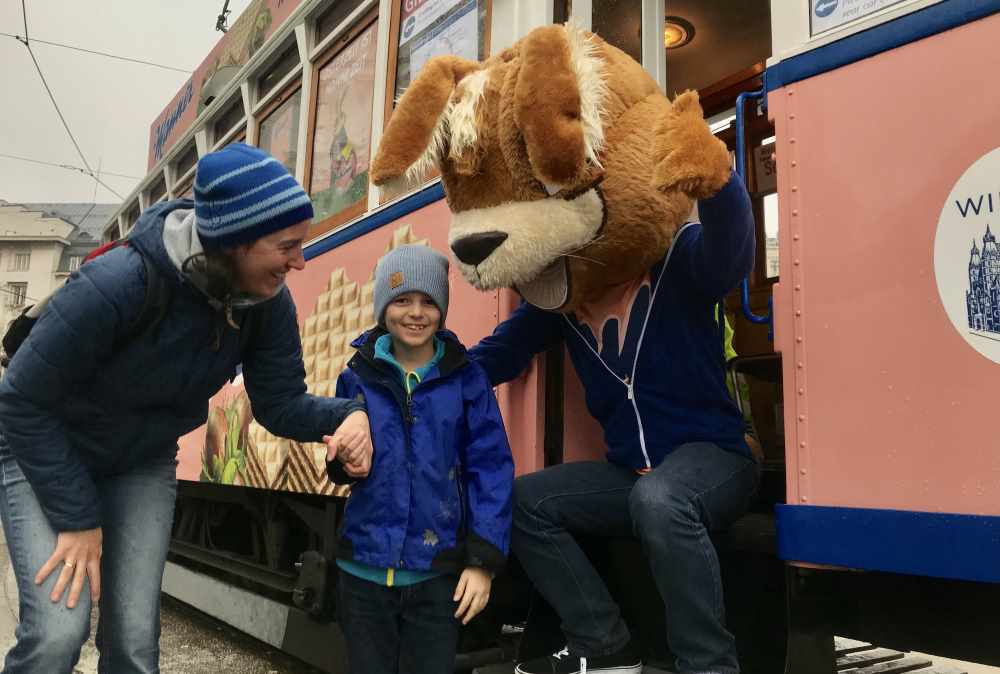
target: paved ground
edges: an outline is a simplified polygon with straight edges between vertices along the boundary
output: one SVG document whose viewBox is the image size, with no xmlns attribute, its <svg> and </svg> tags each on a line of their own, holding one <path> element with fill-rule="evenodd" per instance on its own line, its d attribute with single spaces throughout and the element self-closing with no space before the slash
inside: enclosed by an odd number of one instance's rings
<svg viewBox="0 0 1000 674">
<path fill-rule="evenodd" d="M 164 597 L 162 613 L 161 670 L 164 674 L 323 674 L 317 670 L 215 620 L 169 597 Z M 3 581 L 0 596 L 0 654 L 4 653 L 14 644 L 14 632 L 17 622 L 17 591 L 4 540 L 0 531 L 0 577 Z M 97 654 L 92 638 L 84 648 L 74 674 L 95 674 L 97 670 Z M 957 662 L 931 656 L 936 664 L 953 664 L 969 674 L 1000 674 L 1000 668 Z M 493 667 L 479 674 L 510 674 L 512 667 Z M 96 630 L 97 619 L 96 610 L 91 623 Z"/>
</svg>

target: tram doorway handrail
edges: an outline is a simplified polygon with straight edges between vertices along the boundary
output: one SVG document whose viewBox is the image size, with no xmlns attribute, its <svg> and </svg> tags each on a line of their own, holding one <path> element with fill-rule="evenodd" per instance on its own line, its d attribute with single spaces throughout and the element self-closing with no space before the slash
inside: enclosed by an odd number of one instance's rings
<svg viewBox="0 0 1000 674">
<path fill-rule="evenodd" d="M 736 103 L 736 156 L 737 172 L 742 180 L 746 181 L 746 124 L 745 113 L 746 101 L 763 99 L 766 89 L 739 93 Z M 768 298 L 768 307 L 766 315 L 758 315 L 753 312 L 750 306 L 749 293 L 749 277 L 744 277 L 741 281 L 741 305 L 743 316 L 749 321 L 756 324 L 765 324 L 769 326 L 768 333 L 769 339 L 773 339 L 773 314 L 772 299 Z"/>
</svg>

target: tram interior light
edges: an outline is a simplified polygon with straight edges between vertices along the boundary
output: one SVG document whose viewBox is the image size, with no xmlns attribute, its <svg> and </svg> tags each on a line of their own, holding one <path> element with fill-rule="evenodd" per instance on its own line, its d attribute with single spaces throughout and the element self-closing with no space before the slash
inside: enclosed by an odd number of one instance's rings
<svg viewBox="0 0 1000 674">
<path fill-rule="evenodd" d="M 695 34 L 695 29 L 693 25 L 685 19 L 675 16 L 667 16 L 665 21 L 664 34 L 664 44 L 667 49 L 675 49 L 686 45 L 691 42 Z"/>
</svg>

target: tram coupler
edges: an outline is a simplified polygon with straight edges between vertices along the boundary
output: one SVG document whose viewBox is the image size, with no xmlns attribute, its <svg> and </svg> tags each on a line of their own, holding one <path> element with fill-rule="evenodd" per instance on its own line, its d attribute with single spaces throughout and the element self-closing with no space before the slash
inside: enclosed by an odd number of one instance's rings
<svg viewBox="0 0 1000 674">
<path fill-rule="evenodd" d="M 328 620 L 332 619 L 334 611 L 334 604 L 331 590 L 334 584 L 334 580 L 331 576 L 331 568 L 326 558 L 319 551 L 309 550 L 302 554 L 295 566 L 298 571 L 298 577 L 292 593 L 293 604 L 314 618 Z"/>
</svg>

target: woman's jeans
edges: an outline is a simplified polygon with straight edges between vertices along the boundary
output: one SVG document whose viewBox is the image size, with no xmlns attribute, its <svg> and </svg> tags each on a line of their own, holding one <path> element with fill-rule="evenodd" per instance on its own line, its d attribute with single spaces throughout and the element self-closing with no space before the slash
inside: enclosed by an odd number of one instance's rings
<svg viewBox="0 0 1000 674">
<path fill-rule="evenodd" d="M 517 478 L 511 547 L 538 590 L 560 616 L 570 651 L 587 656 L 613 654 L 629 642 L 629 632 L 602 579 L 574 539 L 573 534 L 616 537 L 638 536 L 666 608 L 667 641 L 676 658 L 680 674 L 735 674 L 739 669 L 734 637 L 725 629 L 723 594 L 718 559 L 708 531 L 727 527 L 745 512 L 757 493 L 759 466 L 752 460 L 709 443 L 689 443 L 676 448 L 653 472 L 640 477 L 634 471 L 603 462 L 567 463 Z"/>
<path fill-rule="evenodd" d="M 453 616 L 459 605 L 452 599 L 459 579 L 455 575 L 447 574 L 407 586 L 387 587 L 341 571 L 339 583 L 339 618 L 347 647 L 347 674 L 444 674 L 453 671 L 459 632 L 459 621 Z"/>
<path fill-rule="evenodd" d="M 98 671 L 103 674 L 147 674 L 159 672 L 160 592 L 170 535 L 176 492 L 176 462 L 172 459 L 96 483 L 101 502 L 103 549 L 101 564 L 101 592 L 96 644 L 100 654 Z M 90 631 L 91 607 L 89 580 L 85 583 L 78 604 L 72 610 L 66 607 L 67 590 L 60 602 L 54 604 L 49 597 L 62 568 L 57 568 L 40 587 L 33 582 L 36 574 L 55 549 L 57 533 L 50 526 L 33 491 L 10 454 L 0 446 L 0 512 L 18 587 L 20 622 L 16 630 L 17 643 L 6 655 L 3 672 L 10 674 L 71 674 Z"/>
</svg>

